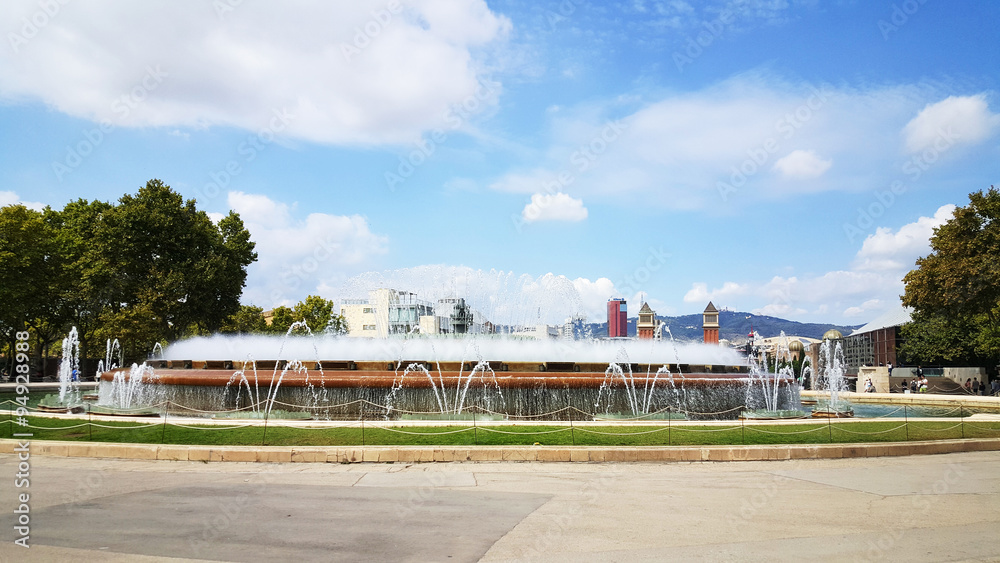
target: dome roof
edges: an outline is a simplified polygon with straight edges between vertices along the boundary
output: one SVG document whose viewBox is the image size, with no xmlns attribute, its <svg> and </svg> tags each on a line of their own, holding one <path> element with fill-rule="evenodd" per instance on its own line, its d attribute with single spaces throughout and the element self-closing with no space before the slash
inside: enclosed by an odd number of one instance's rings
<svg viewBox="0 0 1000 563">
<path fill-rule="evenodd" d="M 797 340 L 792 340 L 788 345 L 788 349 L 793 352 L 800 351 L 804 351 L 804 346 L 802 342 Z"/>
<path fill-rule="evenodd" d="M 823 334 L 822 340 L 838 340 L 843 338 L 842 333 L 835 329 L 831 329 Z"/>
</svg>

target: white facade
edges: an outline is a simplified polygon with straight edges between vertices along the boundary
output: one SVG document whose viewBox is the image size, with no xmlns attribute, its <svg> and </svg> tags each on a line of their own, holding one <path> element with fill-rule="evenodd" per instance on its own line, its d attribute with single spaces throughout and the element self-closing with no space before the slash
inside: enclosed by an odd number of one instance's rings
<svg viewBox="0 0 1000 563">
<path fill-rule="evenodd" d="M 347 323 L 348 329 L 347 337 L 376 337 L 378 333 L 377 328 L 378 323 L 374 307 L 370 304 L 368 300 L 350 299 L 342 301 L 340 309 L 340 313 L 344 318 Z"/>
<path fill-rule="evenodd" d="M 519 338 L 528 338 L 540 340 L 555 339 L 559 338 L 559 327 L 542 324 L 532 325 L 519 327 L 516 331 L 510 333 L 511 336 Z"/>
<path fill-rule="evenodd" d="M 419 299 L 415 293 L 385 288 L 370 291 L 367 299 L 346 299 L 341 303 L 340 312 L 348 322 L 348 337 L 386 338 L 392 334 L 407 334 L 418 331 L 425 335 L 462 332 L 467 333 L 485 333 L 483 317 L 466 306 L 464 299 L 458 298 L 441 299 L 438 303 L 438 310 L 429 302 Z"/>
</svg>

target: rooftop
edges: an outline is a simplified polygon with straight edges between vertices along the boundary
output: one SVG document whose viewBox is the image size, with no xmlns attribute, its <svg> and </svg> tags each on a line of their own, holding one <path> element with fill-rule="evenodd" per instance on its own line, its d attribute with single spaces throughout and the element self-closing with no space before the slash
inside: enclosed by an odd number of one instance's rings
<svg viewBox="0 0 1000 563">
<path fill-rule="evenodd" d="M 911 321 L 911 317 L 913 310 L 900 304 L 884 313 L 868 323 L 852 332 L 852 336 L 892 327 L 900 326 Z"/>
</svg>

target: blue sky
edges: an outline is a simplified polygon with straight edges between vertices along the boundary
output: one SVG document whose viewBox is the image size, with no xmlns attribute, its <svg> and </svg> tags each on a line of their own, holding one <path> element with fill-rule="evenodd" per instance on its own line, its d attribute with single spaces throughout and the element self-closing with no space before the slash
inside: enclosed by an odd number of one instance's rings
<svg viewBox="0 0 1000 563">
<path fill-rule="evenodd" d="M 96 2 L 12 1 L 0 16 L 0 202 L 59 207 L 76 198 L 113 200 L 158 177 L 213 215 L 239 210 L 259 247 L 260 261 L 251 268 L 244 301 L 268 308 L 316 294 L 339 300 L 382 285 L 415 291 L 425 297 L 466 296 L 497 322 L 562 319 L 578 312 L 600 322 L 607 298 L 625 296 L 634 315 L 642 297 L 663 315 L 699 312 L 710 298 L 719 306 L 810 321 L 862 324 L 898 302 L 902 277 L 928 249 L 928 236 L 969 193 L 998 183 L 1000 5 L 993 2 L 761 0 L 589 2 L 374 1 L 370 2 Z"/>
</svg>

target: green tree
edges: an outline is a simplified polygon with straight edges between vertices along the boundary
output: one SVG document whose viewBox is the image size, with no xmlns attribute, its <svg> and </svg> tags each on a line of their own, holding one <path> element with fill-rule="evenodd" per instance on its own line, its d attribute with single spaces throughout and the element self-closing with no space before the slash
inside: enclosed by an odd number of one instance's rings
<svg viewBox="0 0 1000 563">
<path fill-rule="evenodd" d="M 954 217 L 936 229 L 931 239 L 931 254 L 916 261 L 917 268 L 906 274 L 903 304 L 915 308 L 917 318 L 927 322 L 936 319 L 945 319 L 945 325 L 969 332 L 966 339 L 975 343 L 975 352 L 994 361 L 1000 356 L 1000 192 L 993 187 L 985 193 L 981 191 L 970 194 L 969 205 L 955 209 Z M 938 338 L 945 341 L 932 345 L 926 344 L 927 339 L 935 338 L 933 334 L 926 332 L 925 349 L 929 351 L 946 348 L 948 339 L 958 340 L 951 330 L 946 332 Z"/>
<path fill-rule="evenodd" d="M 186 200 L 159 180 L 151 180 L 134 195 L 126 194 L 114 205 L 104 202 L 72 201 L 61 210 L 46 209 L 42 214 L 19 205 L 0 208 L 0 336 L 9 343 L 14 332 L 30 326 L 39 354 L 77 325 L 85 354 L 88 348 L 103 350 L 105 338 L 117 338 L 124 344 L 127 360 L 143 359 L 155 343 L 175 340 L 186 335 L 217 331 L 240 310 L 239 300 L 246 282 L 246 268 L 257 259 L 253 243 L 240 217 L 232 212 L 215 225 L 205 212 L 197 210 L 195 200 Z"/>
<path fill-rule="evenodd" d="M 102 284 L 102 279 L 113 276 L 113 271 L 104 276 L 99 270 L 100 259 L 96 252 L 96 237 L 105 213 L 109 212 L 113 206 L 107 202 L 80 200 L 69 202 L 61 211 L 45 208 L 45 220 L 55 231 L 58 246 L 66 256 L 62 266 L 63 284 L 58 301 L 62 310 L 60 316 L 63 320 L 62 333 L 67 332 L 72 325 L 77 327 L 81 342 L 81 355 L 86 357 L 89 349 L 104 350 L 104 343 L 96 341 L 95 331 L 99 326 L 100 320 L 111 299 L 110 293 Z"/>
<path fill-rule="evenodd" d="M 305 321 L 310 330 L 313 334 L 324 331 L 330 319 L 334 304 L 333 301 L 324 299 L 320 296 L 310 295 L 294 306 L 293 315 L 296 321 Z"/>
<path fill-rule="evenodd" d="M 908 364 L 974 365 L 982 360 L 976 353 L 976 344 L 973 336 L 977 330 L 975 322 L 968 319 L 955 319 L 942 315 L 915 310 L 911 322 L 902 327 L 902 335 L 903 341 L 900 348 L 901 360 Z"/>
<path fill-rule="evenodd" d="M 238 311 L 234 314 L 230 316 L 222 326 L 218 332 L 232 334 L 242 334 L 265 333 L 268 329 L 262 308 L 250 305 L 241 305 Z"/>
<path fill-rule="evenodd" d="M 274 333 L 285 334 L 293 323 L 304 321 L 312 334 L 322 333 L 331 334 L 343 334 L 347 332 L 347 322 L 342 316 L 334 314 L 334 302 L 311 294 L 291 308 L 280 306 L 273 309 L 273 315 L 269 331 Z"/>
<path fill-rule="evenodd" d="M 287 332 L 290 327 L 295 321 L 292 309 L 285 306 L 277 306 L 272 311 L 272 321 L 269 327 L 269 332 L 283 334 Z"/>
<path fill-rule="evenodd" d="M 239 310 L 239 298 L 245 283 L 247 266 L 257 259 L 253 243 L 238 215 L 232 212 L 216 226 L 204 211 L 197 211 L 195 200 L 186 200 L 159 180 L 151 180 L 134 195 L 124 195 L 115 206 L 102 213 L 90 250 L 92 261 L 87 272 L 91 287 L 98 292 L 103 306 L 98 323 L 111 324 L 129 332 L 117 337 L 141 347 L 163 340 L 172 341 L 192 332 L 210 332 L 219 330 L 225 321 Z M 134 319 L 129 309 L 142 310 L 147 316 L 145 323 L 155 328 L 141 327 L 121 319 Z M 126 351 L 133 358 L 144 357 L 149 348 L 131 348 Z"/>
<path fill-rule="evenodd" d="M 43 369 L 48 347 L 61 336 L 65 312 L 60 303 L 60 294 L 67 280 L 64 270 L 65 255 L 59 245 L 53 227 L 45 221 L 44 213 L 29 209 L 22 205 L 13 205 L 0 208 L 0 331 L 6 344 L 11 350 L 15 332 L 30 328 L 35 341 L 32 347 L 39 367 Z"/>
</svg>

